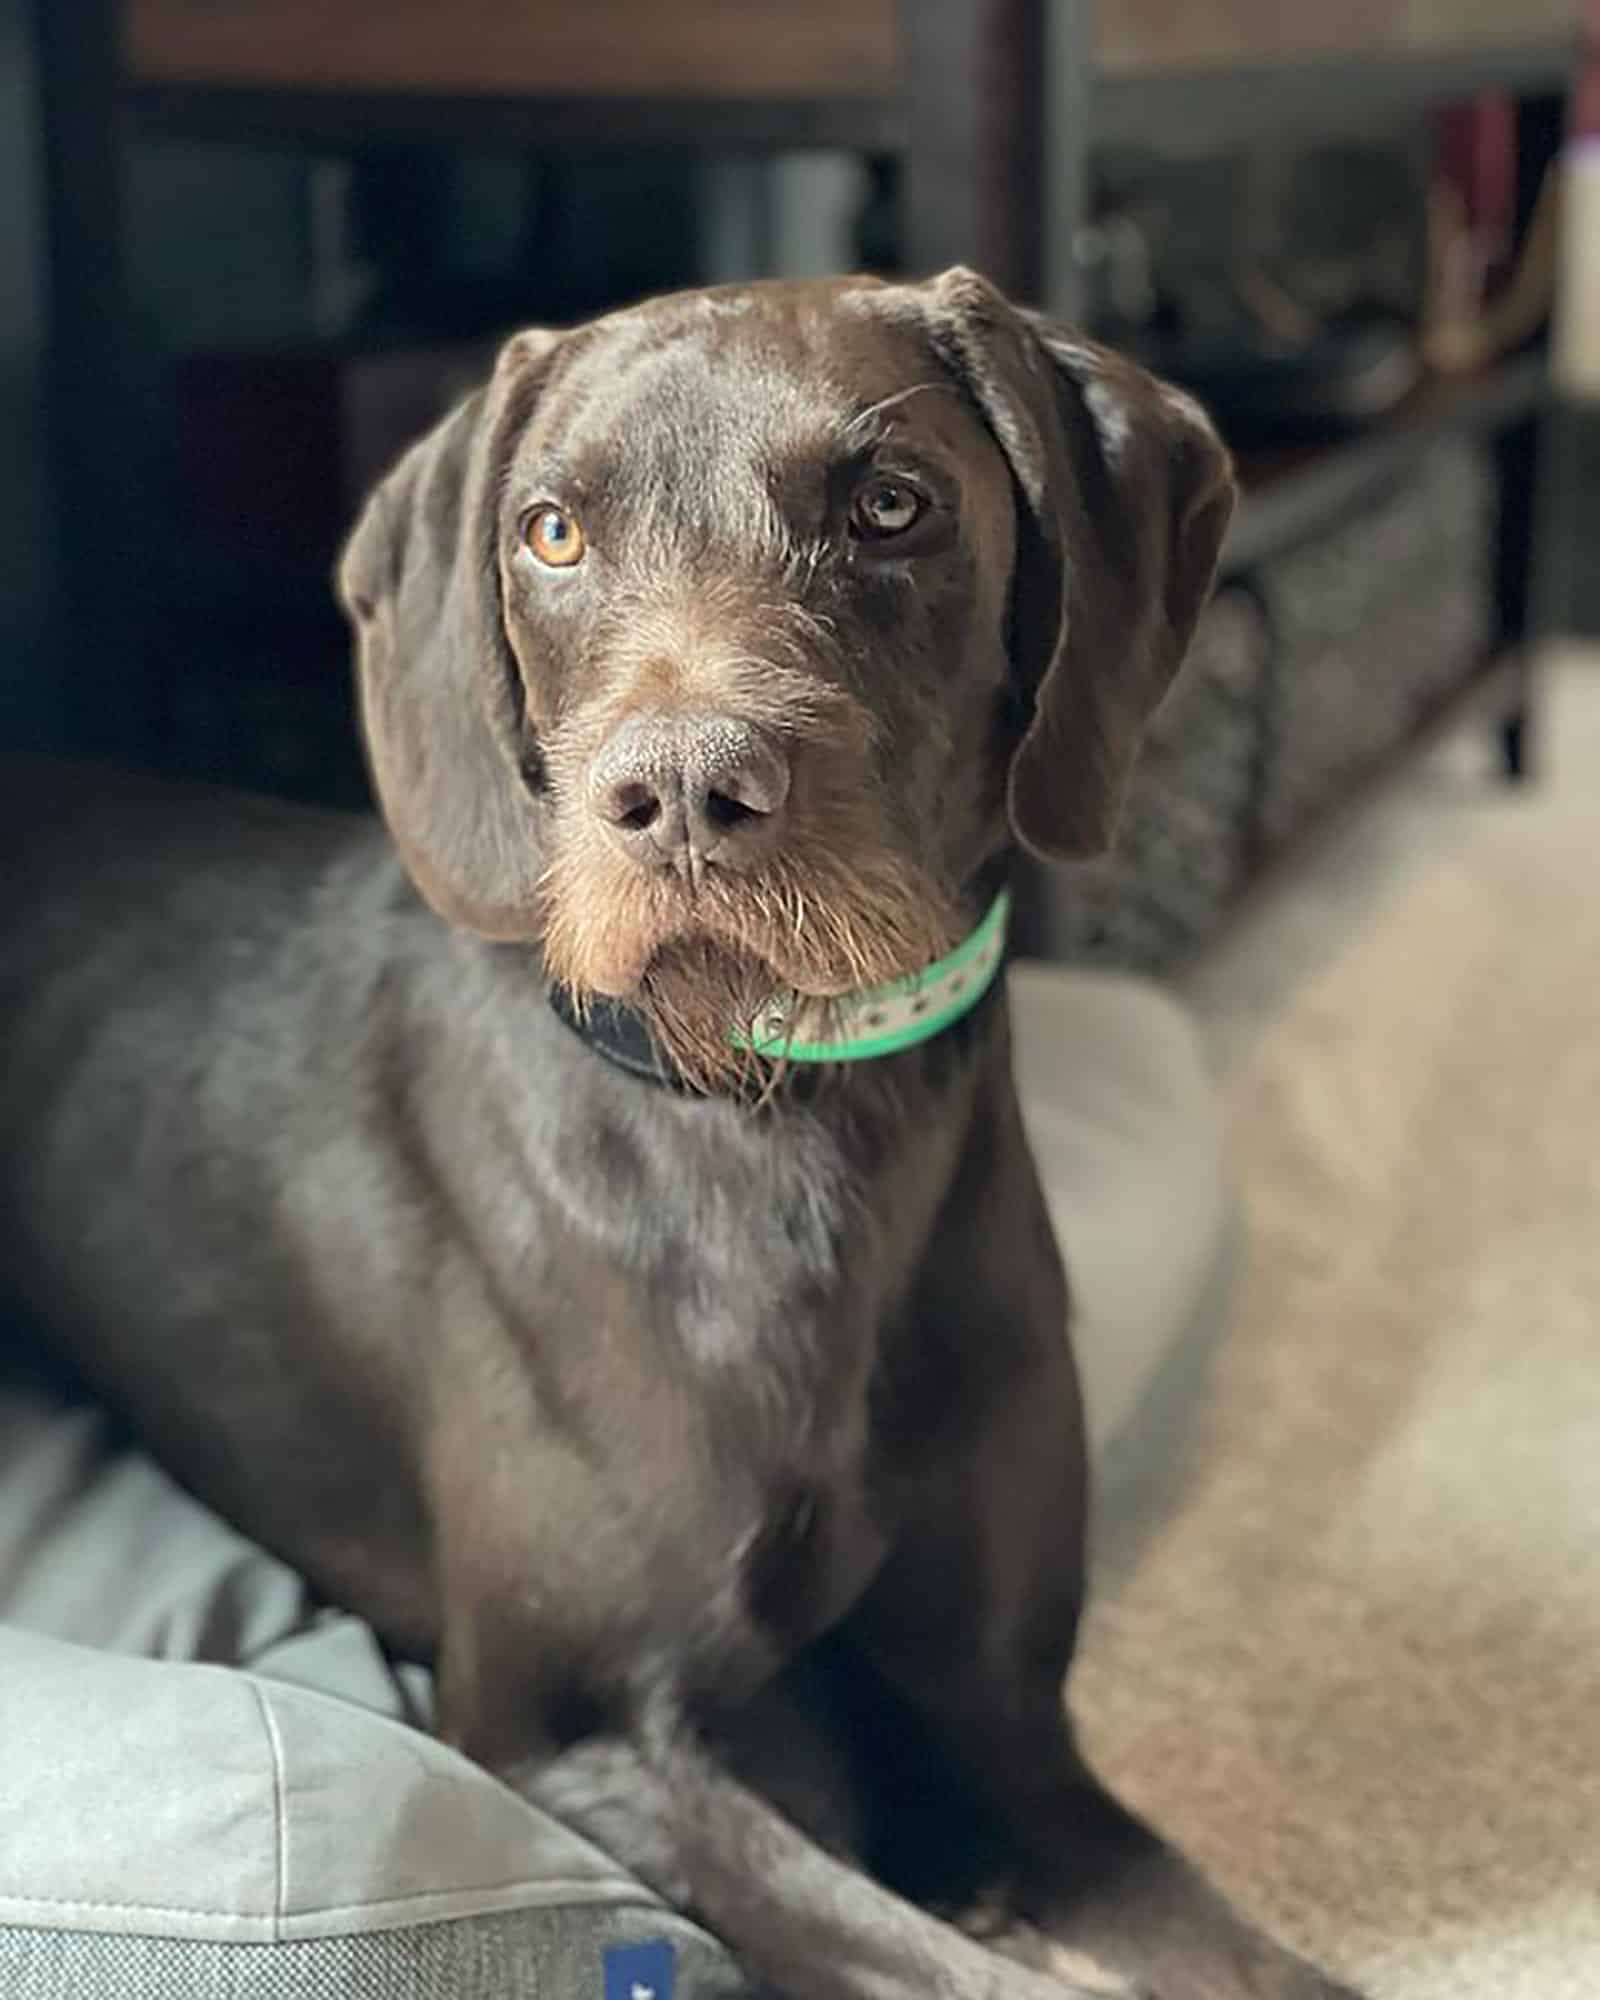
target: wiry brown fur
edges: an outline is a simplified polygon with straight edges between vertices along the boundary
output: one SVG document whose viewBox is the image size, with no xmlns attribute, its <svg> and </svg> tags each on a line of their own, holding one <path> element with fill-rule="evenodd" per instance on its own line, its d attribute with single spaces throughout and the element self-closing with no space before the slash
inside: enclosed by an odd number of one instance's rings
<svg viewBox="0 0 1600 2000">
<path fill-rule="evenodd" d="M 547 970 L 578 996 L 626 994 L 667 1054 L 699 1088 L 739 1085 L 748 1062 L 730 1036 L 776 996 L 831 997 L 916 971 L 949 950 L 960 932 L 952 897 L 925 870 L 865 838 L 840 841 L 840 821 L 851 808 L 843 801 L 753 874 L 726 877 L 708 870 L 692 895 L 676 875 L 646 874 L 598 838 L 561 841 L 544 878 L 544 956 Z"/>
</svg>

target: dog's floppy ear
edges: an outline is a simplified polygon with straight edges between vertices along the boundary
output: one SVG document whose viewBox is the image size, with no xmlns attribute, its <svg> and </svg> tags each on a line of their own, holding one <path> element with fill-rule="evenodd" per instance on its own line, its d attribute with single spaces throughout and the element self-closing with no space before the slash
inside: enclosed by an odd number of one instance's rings
<svg viewBox="0 0 1600 2000">
<path fill-rule="evenodd" d="M 504 633 L 498 551 L 500 484 L 512 447 L 531 412 L 558 334 L 533 329 L 513 337 L 502 350 L 493 377 L 410 450 L 372 493 L 341 556 L 337 578 L 339 597 L 356 631 L 362 712 L 370 765 L 386 819 L 414 880 L 433 907 L 450 921 L 494 938 L 523 938 L 534 932 L 540 859 L 527 772 L 533 748 L 525 733 L 521 683 Z"/>
<path fill-rule="evenodd" d="M 1228 454 L 1199 406 L 1133 364 L 1034 313 L 1017 310 L 980 276 L 957 268 L 930 282 L 934 343 L 968 386 L 1007 457 L 1023 500 L 1011 613 L 1013 659 L 1032 713 L 1008 776 L 1012 827 L 1026 845 L 1047 859 L 1093 856 L 1109 846 L 1142 728 L 1164 695 L 1181 661 L 1208 592 L 1236 493 Z"/>
</svg>

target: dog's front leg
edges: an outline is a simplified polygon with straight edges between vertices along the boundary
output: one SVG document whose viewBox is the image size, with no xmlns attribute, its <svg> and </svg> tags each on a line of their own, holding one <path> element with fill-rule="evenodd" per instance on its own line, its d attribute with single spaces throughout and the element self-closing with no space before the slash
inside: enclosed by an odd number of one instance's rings
<svg viewBox="0 0 1600 2000">
<path fill-rule="evenodd" d="M 1068 1344 L 1066 1290 L 1029 1156 L 991 1125 L 978 1169 L 961 1183 L 950 1229 L 937 1231 L 889 1379 L 897 1385 L 882 1420 L 884 1479 L 898 1494 L 896 1548 L 840 1636 L 914 1713 L 922 1738 L 951 1760 L 998 1826 L 1018 1910 L 1160 2000 L 1353 2000 L 1351 1995 L 1249 1926 L 1181 1857 L 1105 1792 L 1078 1756 L 1062 1699 L 1084 1587 L 1085 1449 L 1078 1387 Z"/>
<path fill-rule="evenodd" d="M 1094 1988 L 1023 1969 L 886 1890 L 845 1861 L 826 1852 L 726 1770 L 690 1728 L 677 1701 L 661 1692 L 630 1706 L 630 1722 L 616 1733 L 594 1734 L 558 1751 L 539 1726 L 537 1700 L 513 1675 L 467 1689 L 447 1650 L 441 1677 L 441 1723 L 448 1736 L 534 1803 L 580 1832 L 725 1943 L 763 1993 L 777 2000 L 1099 2000 Z"/>
<path fill-rule="evenodd" d="M 923 1731 L 958 1768 L 1002 1834 L 1004 1909 L 1065 1948 L 1042 1961 L 1081 1983 L 1106 1980 L 1105 1991 L 1160 2000 L 1357 2000 L 1357 1996 L 1274 1943 L 1241 1917 L 1169 1844 L 1113 1799 L 1084 1764 L 1073 1742 L 1058 1675 L 1041 1669 L 1036 1659 L 984 1653 L 982 1593 L 970 1597 L 962 1630 L 966 1659 L 929 1673 L 924 1650 L 909 1654 L 884 1633 L 880 1619 L 898 1620 L 897 1582 L 892 1575 L 850 1627 L 850 1641 L 863 1647 L 872 1667 L 914 1711 Z M 925 1618 L 930 1602 L 919 1586 L 915 1613 Z"/>
</svg>

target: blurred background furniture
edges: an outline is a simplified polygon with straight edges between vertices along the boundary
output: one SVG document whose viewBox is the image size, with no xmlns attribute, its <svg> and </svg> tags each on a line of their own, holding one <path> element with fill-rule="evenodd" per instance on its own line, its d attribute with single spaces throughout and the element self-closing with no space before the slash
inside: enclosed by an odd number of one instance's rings
<svg viewBox="0 0 1600 2000">
<path fill-rule="evenodd" d="M 1467 700 L 1499 727 L 1510 773 L 1528 762 L 1538 431 L 1545 381 L 1539 324 L 1471 374 L 1430 375 L 1419 366 L 1431 197 L 1455 160 L 1463 215 L 1500 232 L 1487 260 L 1512 268 L 1534 225 L 1577 51 L 1576 0 L 1365 0 L 1341 10 L 1285 9 L 1268 0 L 868 0 L 550 4 L 540 0 L 120 0 L 9 0 L 0 66 L 17 195 L 2 248 L 19 276 L 3 386 L 23 447 L 8 474 L 22 525 L 0 580 L 10 706 L 25 731 L 314 797 L 362 794 L 326 564 L 365 480 L 480 367 L 494 336 L 519 319 L 575 317 L 650 287 L 854 263 L 913 272 L 970 261 L 1015 293 L 1091 321 L 1197 385 L 1233 418 L 1246 491 L 1188 705 L 1173 713 L 1112 872 L 1034 884 L 1031 940 L 1039 951 L 1167 965 L 1200 943 L 1261 869 L 1365 778 Z M 1436 120 L 1489 107 L 1504 141 L 1496 171 Z M 1303 255 L 1306 221 L 1332 209 L 1349 238 Z M 1315 199 L 1297 203 L 1278 162 L 1299 158 Z"/>
</svg>

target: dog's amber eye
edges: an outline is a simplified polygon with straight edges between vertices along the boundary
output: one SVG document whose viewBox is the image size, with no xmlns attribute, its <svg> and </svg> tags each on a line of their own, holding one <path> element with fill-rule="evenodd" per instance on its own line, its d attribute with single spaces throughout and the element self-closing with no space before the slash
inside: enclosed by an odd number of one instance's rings
<svg viewBox="0 0 1600 2000">
<path fill-rule="evenodd" d="M 582 559 L 586 549 L 585 537 L 575 518 L 563 509 L 555 506 L 544 506 L 535 511 L 528 520 L 525 531 L 526 544 L 536 559 L 546 566 L 559 568 L 572 566 Z"/>
<path fill-rule="evenodd" d="M 890 477 L 879 477 L 869 481 L 858 490 L 852 503 L 850 519 L 852 532 L 862 539 L 883 540 L 903 534 L 921 518 L 927 504 L 922 494 L 906 481 Z"/>
</svg>

